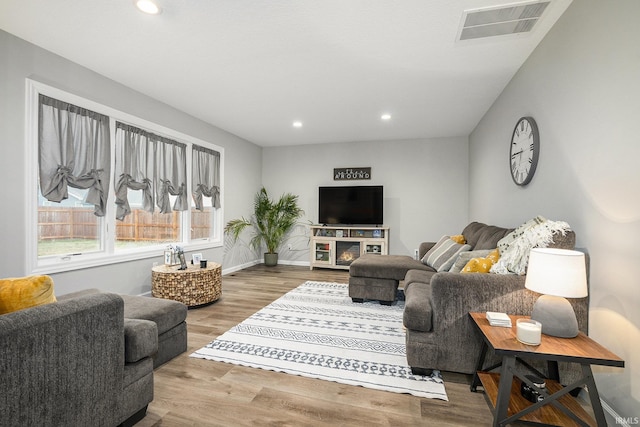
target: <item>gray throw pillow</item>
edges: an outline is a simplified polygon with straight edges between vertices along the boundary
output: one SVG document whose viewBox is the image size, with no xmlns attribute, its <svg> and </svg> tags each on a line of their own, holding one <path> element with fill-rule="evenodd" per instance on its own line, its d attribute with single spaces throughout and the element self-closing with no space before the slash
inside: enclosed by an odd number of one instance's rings
<svg viewBox="0 0 640 427">
<path fill-rule="evenodd" d="M 433 268 L 438 272 L 444 271 L 448 271 L 460 253 L 471 250 L 471 245 L 465 245 L 454 242 L 449 236 L 443 236 L 424 256 L 421 261 L 425 264 Z"/>
<path fill-rule="evenodd" d="M 488 249 L 484 250 L 477 250 L 464 252 L 460 253 L 454 263 L 449 270 L 449 272 L 456 273 L 460 273 L 464 267 L 471 259 L 476 258 L 483 258 L 496 249 Z"/>
</svg>

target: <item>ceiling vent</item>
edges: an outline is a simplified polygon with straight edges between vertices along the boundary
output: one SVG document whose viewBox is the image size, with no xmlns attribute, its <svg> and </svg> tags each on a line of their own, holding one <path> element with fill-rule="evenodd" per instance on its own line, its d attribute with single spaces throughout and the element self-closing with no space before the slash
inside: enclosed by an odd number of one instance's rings
<svg viewBox="0 0 640 427">
<path fill-rule="evenodd" d="M 458 40 L 467 40 L 497 36 L 530 32 L 551 1 L 541 1 L 543 2 L 525 3 L 521 3 L 512 5 L 464 11 L 462 19 L 462 25 L 459 34 Z"/>
</svg>

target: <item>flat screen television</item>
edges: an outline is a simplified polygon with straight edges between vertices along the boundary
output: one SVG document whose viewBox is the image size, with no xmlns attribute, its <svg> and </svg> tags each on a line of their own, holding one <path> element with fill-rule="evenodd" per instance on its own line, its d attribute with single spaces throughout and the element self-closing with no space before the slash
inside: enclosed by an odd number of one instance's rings
<svg viewBox="0 0 640 427">
<path fill-rule="evenodd" d="M 330 187 L 319 187 L 319 224 L 365 225 L 383 225 L 383 186 L 334 186 Z"/>
</svg>

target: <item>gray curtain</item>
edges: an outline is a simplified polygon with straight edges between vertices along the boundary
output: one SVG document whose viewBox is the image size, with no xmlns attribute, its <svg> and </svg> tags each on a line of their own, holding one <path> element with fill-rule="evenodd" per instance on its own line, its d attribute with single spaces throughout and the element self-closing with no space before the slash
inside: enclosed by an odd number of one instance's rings
<svg viewBox="0 0 640 427">
<path fill-rule="evenodd" d="M 39 95 L 39 176 L 41 193 L 48 201 L 59 202 L 68 198 L 68 186 L 81 189 L 89 189 L 85 201 L 94 205 L 94 213 L 98 216 L 105 216 L 109 188 L 110 162 L 110 140 L 109 117 L 80 107 L 45 96 Z"/>
<path fill-rule="evenodd" d="M 172 211 L 170 204 L 169 194 L 178 196 L 172 209 L 183 211 L 188 208 L 186 185 L 186 145 L 120 122 L 116 122 L 116 137 L 115 186 L 117 210 L 116 215 L 117 220 L 123 220 L 131 211 L 128 199 L 128 189 L 143 191 L 143 209 L 149 212 L 154 212 L 155 201 L 161 213 L 168 213 Z"/>
<path fill-rule="evenodd" d="M 220 208 L 220 153 L 197 145 L 192 145 L 192 185 L 194 202 L 198 210 L 203 210 L 203 196 L 212 197 L 212 206 L 216 208 Z"/>
<path fill-rule="evenodd" d="M 156 144 L 156 185 L 157 205 L 160 209 L 160 213 L 171 213 L 171 208 L 169 194 L 177 196 L 174 204 L 173 209 L 179 211 L 184 211 L 188 209 L 188 200 L 186 184 L 187 177 L 186 170 L 186 145 L 162 137 Z"/>
</svg>

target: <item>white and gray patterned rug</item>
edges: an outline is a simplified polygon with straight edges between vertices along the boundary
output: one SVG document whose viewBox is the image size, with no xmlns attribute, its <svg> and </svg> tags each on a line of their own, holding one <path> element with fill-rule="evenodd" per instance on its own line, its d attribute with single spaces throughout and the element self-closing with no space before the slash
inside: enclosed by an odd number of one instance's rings
<svg viewBox="0 0 640 427">
<path fill-rule="evenodd" d="M 308 281 L 257 312 L 190 356 L 348 384 L 423 397 L 448 400 L 443 381 L 438 371 L 431 376 L 414 376 L 406 362 L 405 335 L 402 324 L 404 301 L 400 300 L 392 306 L 381 305 L 377 302 L 353 303 L 348 295 L 348 285 L 344 284 Z"/>
</svg>

